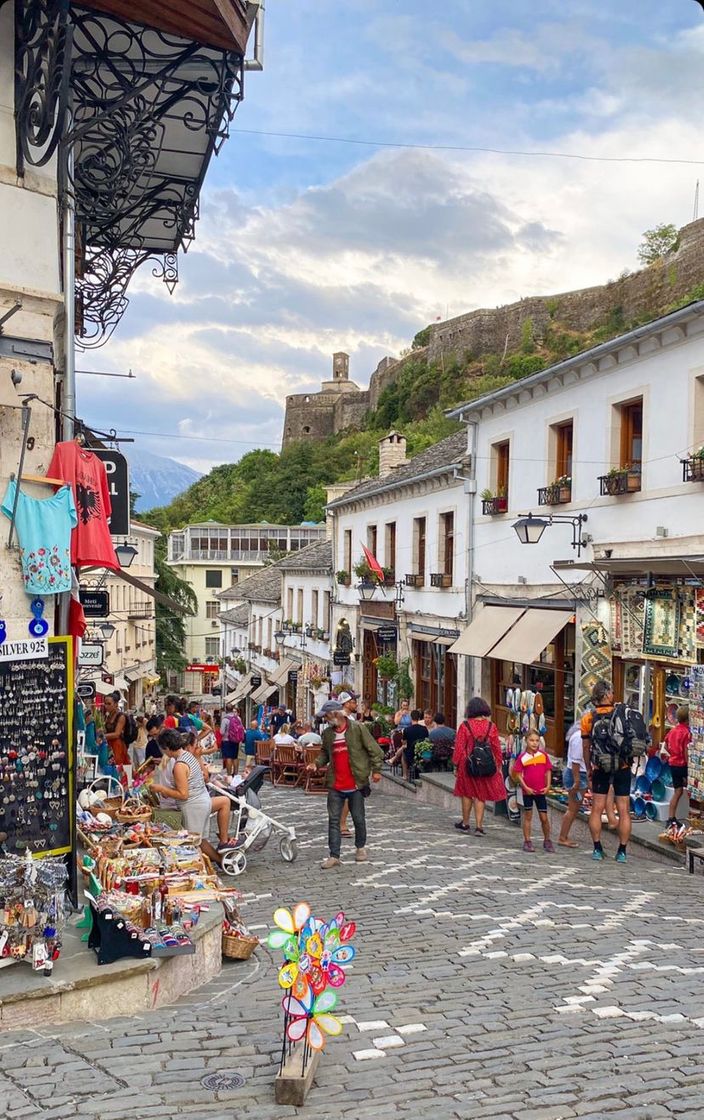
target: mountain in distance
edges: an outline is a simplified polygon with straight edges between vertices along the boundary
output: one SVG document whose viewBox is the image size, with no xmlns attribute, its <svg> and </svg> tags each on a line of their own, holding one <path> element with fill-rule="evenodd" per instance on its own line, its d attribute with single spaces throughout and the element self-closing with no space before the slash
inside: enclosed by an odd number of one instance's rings
<svg viewBox="0 0 704 1120">
<path fill-rule="evenodd" d="M 169 503 L 201 477 L 199 472 L 171 458 L 158 455 L 135 446 L 129 450 L 128 455 L 130 467 L 130 489 L 139 496 L 134 506 L 137 514 Z"/>
</svg>

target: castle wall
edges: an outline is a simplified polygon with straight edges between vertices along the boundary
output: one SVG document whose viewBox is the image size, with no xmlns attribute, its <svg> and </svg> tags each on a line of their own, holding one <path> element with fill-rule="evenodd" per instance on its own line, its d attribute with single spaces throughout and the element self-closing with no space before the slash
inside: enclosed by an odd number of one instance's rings
<svg viewBox="0 0 704 1120">
<path fill-rule="evenodd" d="M 663 313 L 666 308 L 688 294 L 695 285 L 704 282 L 704 218 L 681 229 L 679 249 L 652 266 L 601 286 L 544 297 L 530 297 L 500 308 L 480 309 L 432 326 L 428 360 L 435 362 L 453 355 L 461 359 L 521 348 L 523 323 L 531 319 L 534 339 L 539 340 L 552 321 L 577 331 L 589 331 L 615 317 L 627 324 L 638 319 L 647 320 Z"/>
</svg>

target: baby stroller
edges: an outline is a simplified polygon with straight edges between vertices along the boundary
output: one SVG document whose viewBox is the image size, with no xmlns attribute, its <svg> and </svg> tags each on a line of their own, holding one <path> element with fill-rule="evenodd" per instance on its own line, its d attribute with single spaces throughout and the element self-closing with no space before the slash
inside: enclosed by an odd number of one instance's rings
<svg viewBox="0 0 704 1120">
<path fill-rule="evenodd" d="M 282 859 L 287 862 L 293 862 L 297 856 L 297 847 L 295 829 L 284 825 L 265 814 L 261 809 L 261 801 L 259 795 L 268 766 L 259 765 L 254 767 L 249 777 L 232 788 L 226 784 L 208 783 L 210 791 L 228 797 L 232 803 L 234 816 L 234 831 L 238 838 L 238 847 L 222 854 L 221 867 L 225 874 L 236 876 L 242 874 L 247 867 L 247 851 L 260 851 L 265 847 L 273 832 L 279 839 L 279 848 Z"/>
</svg>

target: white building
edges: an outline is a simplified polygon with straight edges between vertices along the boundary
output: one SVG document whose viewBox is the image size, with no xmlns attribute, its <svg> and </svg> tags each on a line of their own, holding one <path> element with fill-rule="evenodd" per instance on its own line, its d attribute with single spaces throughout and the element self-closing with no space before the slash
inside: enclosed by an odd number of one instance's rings
<svg viewBox="0 0 704 1120">
<path fill-rule="evenodd" d="M 265 523 L 238 525 L 226 525 L 210 521 L 173 531 L 168 536 L 168 562 L 182 579 L 190 584 L 196 596 L 198 605 L 196 613 L 186 617 L 186 644 L 184 653 L 192 670 L 185 673 L 178 685 L 189 693 L 207 693 L 216 677 L 206 671 L 218 662 L 221 642 L 219 616 L 222 603 L 221 592 L 244 581 L 272 558 L 302 549 L 325 536 L 325 526 L 305 523 L 299 526 L 282 526 Z M 239 602 L 236 596 L 228 602 Z"/>
<path fill-rule="evenodd" d="M 704 440 L 704 303 L 700 301 L 452 411 L 469 425 L 469 443 L 477 475 L 471 499 L 469 554 L 474 618 L 456 648 L 475 658 L 473 687 L 490 699 L 499 726 L 506 726 L 506 690 L 514 681 L 526 690 L 542 685 L 550 746 L 560 753 L 564 729 L 584 705 L 593 679 L 612 674 L 617 691 L 653 708 L 655 737 L 664 733 L 668 705 L 676 700 L 675 679 L 686 665 L 704 657 L 697 633 L 693 587 L 704 573 L 704 462 L 696 455 Z M 517 518 L 531 511 L 543 517 L 589 518 L 574 530 L 590 538 L 579 556 L 571 547 L 573 528 L 569 523 L 547 526 L 538 544 L 522 545 L 512 527 Z"/>
<path fill-rule="evenodd" d="M 382 653 L 394 654 L 399 663 L 408 662 L 416 705 L 444 711 L 450 724 L 460 718 L 465 698 L 464 680 L 458 678 L 456 657 L 448 652 L 467 617 L 468 502 L 466 493 L 468 465 L 466 432 L 451 436 L 407 462 L 405 438 L 394 431 L 380 441 L 380 477 L 364 481 L 329 502 L 328 511 L 333 523 L 333 565 L 336 583 L 332 615 L 333 648 L 347 625 L 355 647 L 349 668 L 338 670 L 367 700 L 393 703 L 396 697 L 380 679 L 373 661 Z M 386 571 L 384 588 L 365 580 L 363 544 Z"/>
<path fill-rule="evenodd" d="M 279 680 L 286 672 L 286 703 L 301 719 L 313 715 L 328 694 L 328 681 L 331 670 L 331 631 L 333 582 L 332 541 L 323 540 L 284 559 L 278 565 L 282 576 L 281 599 L 284 627 L 275 635 L 280 657 Z"/>
</svg>

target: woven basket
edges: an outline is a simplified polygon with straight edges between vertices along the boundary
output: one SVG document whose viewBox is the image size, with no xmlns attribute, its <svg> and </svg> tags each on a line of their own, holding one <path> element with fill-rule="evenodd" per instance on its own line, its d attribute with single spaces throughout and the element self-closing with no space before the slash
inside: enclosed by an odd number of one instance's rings
<svg viewBox="0 0 704 1120">
<path fill-rule="evenodd" d="M 244 936 L 232 933 L 223 932 L 222 941 L 222 955 L 228 959 L 245 960 L 250 958 L 252 954 L 259 944 L 258 938 L 251 936 Z"/>
<path fill-rule="evenodd" d="M 131 798 L 126 801 L 120 810 L 116 811 L 115 818 L 119 823 L 126 824 L 134 824 L 140 822 L 145 822 L 151 820 L 152 814 L 152 807 L 135 798 Z"/>
</svg>

